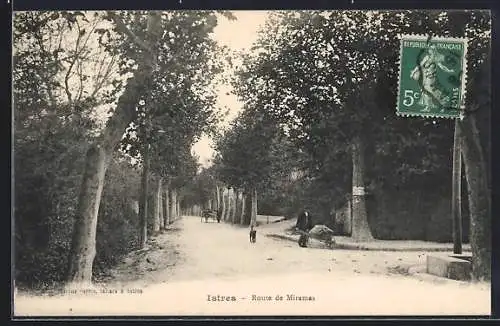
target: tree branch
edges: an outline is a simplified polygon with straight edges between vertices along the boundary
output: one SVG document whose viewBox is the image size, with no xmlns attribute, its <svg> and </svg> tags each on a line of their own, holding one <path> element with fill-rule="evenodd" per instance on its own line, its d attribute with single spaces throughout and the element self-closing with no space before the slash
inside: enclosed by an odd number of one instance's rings
<svg viewBox="0 0 500 326">
<path fill-rule="evenodd" d="M 78 29 L 78 33 L 76 41 L 75 49 L 75 53 L 69 67 L 67 73 L 66 71 L 64 82 L 65 80 L 65 90 L 70 106 L 72 103 L 72 97 L 71 93 L 69 89 L 69 80 L 72 69 L 78 59 L 79 51 L 78 51 L 81 38 L 81 32 L 80 34 L 81 28 L 77 21 L 76 24 Z"/>
<path fill-rule="evenodd" d="M 92 93 L 91 92 L 91 97 L 94 97 L 97 93 L 102 87 L 104 83 L 109 77 L 111 74 L 113 66 L 114 67 L 116 60 L 116 55 L 113 55 L 103 75 L 102 76 L 101 80 L 99 82 L 96 78 L 96 84 Z M 104 62 L 102 62 L 102 65 L 104 65 Z"/>
<path fill-rule="evenodd" d="M 112 19 L 115 24 L 118 31 L 128 36 L 133 43 L 134 43 L 140 48 L 150 54 L 154 53 L 153 52 L 146 42 L 145 42 L 136 35 L 128 28 L 120 17 L 113 12 L 108 10 L 107 15 Z"/>
</svg>

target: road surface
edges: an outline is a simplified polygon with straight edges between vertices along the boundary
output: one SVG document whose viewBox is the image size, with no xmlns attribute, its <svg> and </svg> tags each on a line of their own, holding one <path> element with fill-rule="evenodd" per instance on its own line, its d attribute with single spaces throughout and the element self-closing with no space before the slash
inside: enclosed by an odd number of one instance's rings
<svg viewBox="0 0 500 326">
<path fill-rule="evenodd" d="M 490 314 L 490 289 L 488 284 L 471 284 L 449 280 L 421 279 L 398 272 L 408 265 L 421 264 L 425 261 L 425 253 L 334 250 L 319 249 L 313 244 L 313 248 L 301 248 L 294 242 L 264 237 L 266 225 L 259 228 L 255 245 L 249 242 L 248 229 L 221 223 L 201 223 L 199 217 L 185 217 L 174 224 L 174 229 L 158 236 L 148 250 L 132 254 L 114 270 L 112 279 L 93 288 L 75 290 L 63 296 L 47 297 L 36 297 L 19 294 L 15 299 L 15 315 L 67 315 L 71 316 L 88 315 L 160 315 L 164 316 L 187 315 L 205 316 L 210 315 L 437 315 Z"/>
</svg>

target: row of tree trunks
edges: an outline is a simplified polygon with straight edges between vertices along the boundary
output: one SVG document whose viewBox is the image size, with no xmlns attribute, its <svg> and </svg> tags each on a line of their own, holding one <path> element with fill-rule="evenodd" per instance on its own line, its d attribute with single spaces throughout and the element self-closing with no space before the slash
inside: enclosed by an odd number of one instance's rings
<svg viewBox="0 0 500 326">
<path fill-rule="evenodd" d="M 123 93 L 119 98 L 113 114 L 108 121 L 102 133 L 96 142 L 90 146 L 87 152 L 85 165 L 76 213 L 71 246 L 68 262 L 67 281 L 68 285 L 91 283 L 93 264 L 96 252 L 96 232 L 99 208 L 107 167 L 127 128 L 136 116 L 136 107 L 141 96 L 146 92 L 156 64 L 156 54 L 145 52 L 138 63 L 138 67 L 128 81 Z M 150 48 L 154 48 L 162 32 L 161 15 L 160 11 L 151 11 L 148 15 L 148 26 L 145 39 Z M 130 32 L 126 27 L 117 17 L 113 16 L 119 31 L 128 36 Z"/>
<path fill-rule="evenodd" d="M 222 194 L 221 207 L 221 219 L 232 224 L 244 224 L 243 222 L 245 211 L 245 195 L 241 192 L 237 190 L 233 189 L 228 189 L 226 193 Z"/>
<path fill-rule="evenodd" d="M 215 196 L 214 194 L 216 206 L 215 208 L 221 215 L 221 219 L 232 224 L 250 225 L 252 203 L 251 205 L 252 196 L 248 196 L 245 192 L 237 190 L 233 188 L 220 188 L 216 185 Z"/>
<path fill-rule="evenodd" d="M 221 219 L 232 224 L 249 225 L 256 226 L 257 212 L 257 190 L 253 189 L 249 194 L 244 191 L 240 191 L 233 188 L 221 188 L 216 185 L 215 195 L 217 211 L 221 213 Z"/>
</svg>

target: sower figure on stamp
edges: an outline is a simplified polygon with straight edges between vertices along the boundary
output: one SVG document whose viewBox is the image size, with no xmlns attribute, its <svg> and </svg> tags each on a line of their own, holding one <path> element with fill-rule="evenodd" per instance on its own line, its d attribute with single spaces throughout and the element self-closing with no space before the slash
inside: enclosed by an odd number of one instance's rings
<svg viewBox="0 0 500 326">
<path fill-rule="evenodd" d="M 299 246 L 303 247 L 307 247 L 308 238 L 309 238 L 308 234 L 309 230 L 313 227 L 312 223 L 312 219 L 310 214 L 307 209 L 304 209 L 299 215 L 297 219 L 296 228 L 299 230 L 301 234 L 298 242 Z"/>
<path fill-rule="evenodd" d="M 419 104 L 425 107 L 427 111 L 438 107 L 443 109 L 449 107 L 450 97 L 443 88 L 437 77 L 438 69 L 449 74 L 456 72 L 445 64 L 452 59 L 446 60 L 444 55 L 440 53 L 435 47 L 432 46 L 427 49 L 426 53 L 422 58 L 420 64 L 413 69 L 411 73 L 411 78 L 420 82 L 421 83 L 422 91 Z"/>
</svg>

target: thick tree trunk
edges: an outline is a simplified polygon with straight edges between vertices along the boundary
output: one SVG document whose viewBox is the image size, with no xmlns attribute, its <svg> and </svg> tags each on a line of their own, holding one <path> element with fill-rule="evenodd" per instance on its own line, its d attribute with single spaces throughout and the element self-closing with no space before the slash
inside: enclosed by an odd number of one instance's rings
<svg viewBox="0 0 500 326">
<path fill-rule="evenodd" d="M 123 93 L 118 100 L 117 106 L 113 115 L 109 120 L 99 140 L 88 150 L 76 214 L 68 263 L 67 283 L 90 283 L 92 279 L 92 268 L 96 250 L 96 232 L 99 208 L 106 170 L 110 160 L 126 129 L 136 116 L 136 109 L 140 96 L 147 92 L 148 85 L 156 64 L 156 56 L 153 52 L 148 55 L 144 55 L 132 77 L 128 81 Z M 146 34 L 150 49 L 154 47 L 162 32 L 161 16 L 160 12 L 151 11 L 148 16 L 148 28 Z M 117 24 L 118 31 L 131 35 L 123 24 Z"/>
<path fill-rule="evenodd" d="M 470 219 L 470 240 L 472 252 L 472 264 L 473 278 L 477 280 L 491 280 L 491 228 L 490 193 L 488 185 L 486 166 L 474 114 L 471 114 L 459 123 L 462 153 L 464 161 L 465 171 L 467 182 Z"/>
<path fill-rule="evenodd" d="M 241 204 L 241 208 L 240 223 L 242 226 L 245 222 L 245 218 L 246 204 L 246 195 L 243 191 L 242 195 Z"/>
<path fill-rule="evenodd" d="M 460 138 L 460 144 L 467 183 L 470 220 L 470 232 L 469 236 L 472 250 L 472 262 L 473 278 L 477 280 L 491 280 L 491 195 L 489 187 L 488 173 L 484 153 L 476 123 L 476 112 L 472 112 L 458 123 Z M 479 110 L 491 110 L 491 62 L 488 57 L 481 67 L 482 71 L 480 77 L 474 82 L 477 83 L 476 89 L 481 90 L 474 101 L 479 105 Z M 453 11 L 449 15 L 450 32 L 457 37 L 465 35 L 465 29 L 469 14 L 462 11 Z"/>
<path fill-rule="evenodd" d="M 176 210 L 177 214 L 177 218 L 180 218 L 182 214 L 181 208 L 180 205 L 180 199 L 177 199 Z"/>
<path fill-rule="evenodd" d="M 170 223 L 170 209 L 169 204 L 170 198 L 169 193 L 169 189 L 168 182 L 165 186 L 164 193 L 165 193 L 164 202 L 164 223 L 166 229 Z"/>
<path fill-rule="evenodd" d="M 364 177 L 364 148 L 363 143 L 360 137 L 356 137 L 353 139 L 352 150 L 353 173 L 352 180 L 352 187 L 353 185 L 352 193 L 353 201 L 352 205 L 353 210 L 352 223 L 352 238 L 356 241 L 369 241 L 373 239 L 368 222 L 365 198 Z"/>
<path fill-rule="evenodd" d="M 152 229 L 154 234 L 158 233 L 160 229 L 160 219 L 161 199 L 161 179 L 162 178 L 158 177 L 155 191 L 154 202 L 153 223 L 153 227 Z"/>
<path fill-rule="evenodd" d="M 139 248 L 145 248 L 147 241 L 148 217 L 148 192 L 149 184 L 148 186 L 149 163 L 149 145 L 146 145 L 143 155 L 144 157 L 144 163 L 141 184 L 141 191 L 139 207 L 140 212 L 139 231 Z"/>
<path fill-rule="evenodd" d="M 87 153 L 85 170 L 78 203 L 76 220 L 74 226 L 71 250 L 69 259 L 68 281 L 76 283 L 90 283 L 92 276 L 92 267 L 96 252 L 96 234 L 98 210 L 102 193 L 106 168 L 107 155 L 104 149 L 98 145 L 92 145 Z"/>
<path fill-rule="evenodd" d="M 255 227 L 256 226 L 257 212 L 258 208 L 257 197 L 257 190 L 254 188 L 252 192 L 251 205 L 251 218 L 250 225 Z"/>
</svg>

